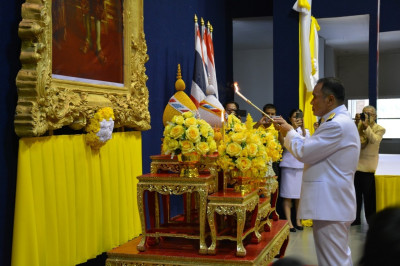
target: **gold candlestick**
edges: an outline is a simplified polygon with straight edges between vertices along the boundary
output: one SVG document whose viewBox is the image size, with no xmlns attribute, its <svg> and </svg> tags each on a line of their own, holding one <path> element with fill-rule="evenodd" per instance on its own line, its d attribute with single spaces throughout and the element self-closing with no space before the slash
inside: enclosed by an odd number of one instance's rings
<svg viewBox="0 0 400 266">
<path fill-rule="evenodd" d="M 259 111 L 265 116 L 269 118 L 270 120 L 274 121 L 274 119 L 272 118 L 262 110 L 259 108 L 249 100 L 243 95 L 239 92 L 239 87 L 237 82 L 234 82 L 235 92 L 238 96 L 239 96 L 245 101 L 249 104 L 251 105 Z"/>
</svg>

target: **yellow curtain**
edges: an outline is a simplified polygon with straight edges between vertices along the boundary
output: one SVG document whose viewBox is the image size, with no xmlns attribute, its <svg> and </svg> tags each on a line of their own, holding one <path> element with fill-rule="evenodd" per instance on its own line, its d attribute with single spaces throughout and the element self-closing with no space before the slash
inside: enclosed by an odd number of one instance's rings
<svg viewBox="0 0 400 266">
<path fill-rule="evenodd" d="M 57 136 L 21 139 L 19 145 L 17 183 L 14 224 L 12 259 L 12 265 L 16 266 L 35 265 L 73 265 L 81 263 L 125 242 L 139 235 L 141 230 L 136 198 L 137 175 L 142 174 L 141 137 L 141 132 L 125 132 L 123 133 L 113 133 L 113 138 L 106 143 L 99 151 L 93 151 L 85 142 L 85 135 Z"/>
<path fill-rule="evenodd" d="M 400 197 L 399 193 L 400 189 L 400 175 L 375 175 L 376 187 L 376 210 L 377 212 L 386 208 L 387 207 L 396 206 L 400 206 Z"/>
</svg>

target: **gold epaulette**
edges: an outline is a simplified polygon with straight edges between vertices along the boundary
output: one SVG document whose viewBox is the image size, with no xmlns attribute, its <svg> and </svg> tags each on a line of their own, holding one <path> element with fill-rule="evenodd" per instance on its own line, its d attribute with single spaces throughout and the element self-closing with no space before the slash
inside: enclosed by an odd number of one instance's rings
<svg viewBox="0 0 400 266">
<path fill-rule="evenodd" d="M 326 121 L 326 122 L 330 121 L 334 118 L 336 114 L 334 113 L 332 113 L 328 118 Z"/>
</svg>

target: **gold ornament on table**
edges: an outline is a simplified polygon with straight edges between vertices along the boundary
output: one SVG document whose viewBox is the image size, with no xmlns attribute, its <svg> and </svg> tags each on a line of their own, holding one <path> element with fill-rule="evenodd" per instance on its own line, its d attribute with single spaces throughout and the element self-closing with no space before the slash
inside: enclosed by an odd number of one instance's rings
<svg viewBox="0 0 400 266">
<path fill-rule="evenodd" d="M 181 176 L 192 177 L 198 176 L 197 166 L 200 156 L 214 153 L 216 151 L 217 147 L 214 137 L 214 131 L 210 125 L 205 121 L 201 119 L 197 119 L 192 112 L 186 112 L 181 115 L 175 115 L 167 124 L 164 130 L 164 138 L 162 146 L 162 153 L 172 157 L 176 155 L 179 161 L 183 162 L 183 168 L 181 172 Z"/>
</svg>

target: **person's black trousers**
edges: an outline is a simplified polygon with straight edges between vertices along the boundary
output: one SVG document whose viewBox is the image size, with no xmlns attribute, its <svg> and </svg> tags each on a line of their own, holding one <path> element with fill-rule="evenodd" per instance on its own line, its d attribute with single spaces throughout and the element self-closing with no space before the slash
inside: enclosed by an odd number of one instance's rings
<svg viewBox="0 0 400 266">
<path fill-rule="evenodd" d="M 364 203 L 365 216 L 368 224 L 371 218 L 376 212 L 376 199 L 375 182 L 375 178 L 374 173 L 370 173 L 358 171 L 356 171 L 355 176 L 354 182 L 356 194 L 357 208 L 356 219 L 352 224 L 360 224 L 361 220 L 361 214 L 362 200 Z"/>
</svg>

